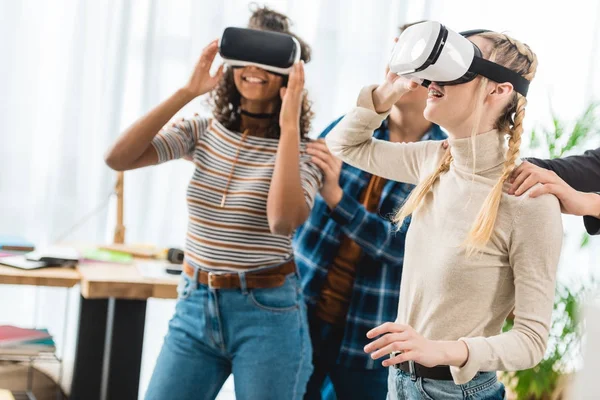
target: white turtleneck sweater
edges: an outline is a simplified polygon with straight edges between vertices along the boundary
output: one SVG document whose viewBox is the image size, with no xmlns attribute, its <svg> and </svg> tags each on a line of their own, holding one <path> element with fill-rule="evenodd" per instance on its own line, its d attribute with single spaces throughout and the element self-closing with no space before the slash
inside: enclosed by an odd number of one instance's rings
<svg viewBox="0 0 600 400">
<path fill-rule="evenodd" d="M 533 199 L 526 195 L 517 197 L 503 193 L 493 236 L 482 253 L 467 257 L 463 243 L 484 201 L 502 173 L 506 149 L 506 137 L 496 130 L 470 138 L 449 140 L 453 160 L 448 172 L 442 174 L 413 217 L 407 234 L 397 322 L 409 325 L 429 340 L 463 340 L 469 349 L 468 361 L 461 367 L 450 367 L 455 383 L 460 384 L 470 381 L 478 371 L 519 370 L 533 367 L 544 357 L 553 307 L 556 271 L 559 259 L 563 234 L 559 202 L 553 195 L 546 195 Z M 372 98 L 372 86 L 361 91 L 357 104 L 327 136 L 327 144 L 332 153 L 351 165 L 387 179 L 416 184 L 434 171 L 444 153 L 441 142 L 393 143 L 372 138 L 373 132 L 387 115 L 375 113 Z M 503 323 L 514 306 L 514 329 L 501 333 Z M 476 148 L 474 165 L 472 147 Z"/>
</svg>

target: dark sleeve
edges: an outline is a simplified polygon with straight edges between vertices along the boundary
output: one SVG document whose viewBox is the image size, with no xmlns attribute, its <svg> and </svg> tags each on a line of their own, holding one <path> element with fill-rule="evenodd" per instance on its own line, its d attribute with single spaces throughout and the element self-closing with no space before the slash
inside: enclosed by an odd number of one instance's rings
<svg viewBox="0 0 600 400">
<path fill-rule="evenodd" d="M 589 216 L 585 216 L 584 218 L 584 222 L 587 232 L 591 235 L 600 235 L 600 219 Z M 600 193 L 597 194 L 600 196 Z"/>
<path fill-rule="evenodd" d="M 600 235 L 600 219 L 595 218 L 593 217 L 587 216 L 585 217 L 584 218 L 584 224 L 588 233 L 591 235 Z"/>
<path fill-rule="evenodd" d="M 600 148 L 593 150 L 588 150 L 582 155 L 571 156 L 563 158 L 548 160 L 529 158 L 528 161 L 540 167 L 553 171 L 568 184 L 576 190 L 584 192 L 600 192 Z M 584 219 L 585 227 L 590 235 L 600 235 L 600 219 L 595 218 L 587 215 Z"/>
<path fill-rule="evenodd" d="M 596 149 L 586 151 L 583 155 L 579 155 L 549 160 L 544 160 L 533 158 L 526 159 L 531 163 L 543 168 L 553 171 L 563 180 L 577 191 L 588 192 L 600 192 L 600 148 Z"/>
</svg>

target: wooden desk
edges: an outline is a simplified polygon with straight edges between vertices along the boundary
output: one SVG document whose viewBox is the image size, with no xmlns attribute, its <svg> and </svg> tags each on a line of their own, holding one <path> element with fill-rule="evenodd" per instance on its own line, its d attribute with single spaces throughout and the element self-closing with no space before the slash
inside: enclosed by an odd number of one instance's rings
<svg viewBox="0 0 600 400">
<path fill-rule="evenodd" d="M 157 269 L 165 265 L 166 261 L 154 261 L 147 259 L 136 259 L 134 264 L 82 263 L 78 266 L 81 288 L 80 316 L 71 399 L 98 400 L 107 399 L 116 400 L 137 398 L 138 393 L 147 304 L 147 298 L 177 299 L 176 289 L 179 279 L 176 275 L 171 279 L 148 278 L 141 275 L 137 263 L 156 264 Z"/>
<path fill-rule="evenodd" d="M 26 285 L 39 286 L 64 287 L 69 288 L 74 286 L 81 281 L 79 271 L 74 268 L 45 268 L 33 270 L 24 270 L 8 266 L 0 265 L 0 284 Z"/>
<path fill-rule="evenodd" d="M 133 264 L 83 263 L 74 268 L 46 268 L 35 270 L 24 270 L 0 265 L 0 284 L 11 284 L 60 287 L 70 288 L 80 283 L 81 292 L 76 349 L 70 399 L 95 400 L 107 399 L 116 400 L 137 398 L 138 394 L 147 300 L 149 298 L 175 299 L 178 279 L 170 279 L 147 278 L 141 275 L 136 264 L 140 262 L 165 265 L 165 261 L 160 262 L 146 259 L 138 259 Z"/>
<path fill-rule="evenodd" d="M 145 300 L 149 298 L 176 299 L 177 295 L 176 289 L 178 282 L 176 278 L 172 280 L 167 279 L 147 278 L 141 275 L 135 263 L 148 263 L 155 264 L 158 269 L 165 264 L 165 261 L 155 261 L 144 259 L 136 259 L 134 264 L 125 265 L 121 264 L 95 263 L 87 263 L 79 265 L 78 270 L 81 277 L 81 293 L 84 298 L 89 299 L 104 299 L 108 298 Z"/>
<path fill-rule="evenodd" d="M 0 284 L 42 286 L 71 288 L 80 282 L 82 296 L 87 299 L 105 299 L 109 298 L 145 300 L 149 298 L 177 299 L 177 280 L 147 278 L 141 275 L 136 266 L 136 262 L 152 263 L 156 264 L 158 268 L 166 263 L 152 260 L 137 260 L 132 264 L 88 263 L 81 264 L 75 268 L 57 268 L 53 267 L 30 270 L 24 270 L 8 266 L 0 265 Z"/>
</svg>

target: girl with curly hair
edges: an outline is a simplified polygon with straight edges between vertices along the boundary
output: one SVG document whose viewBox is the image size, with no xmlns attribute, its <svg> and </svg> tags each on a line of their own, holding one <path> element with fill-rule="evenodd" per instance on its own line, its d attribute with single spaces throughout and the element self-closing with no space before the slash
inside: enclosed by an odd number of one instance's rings
<svg viewBox="0 0 600 400">
<path fill-rule="evenodd" d="M 184 265 L 175 314 L 172 319 L 146 395 L 146 399 L 214 399 L 228 376 L 233 373 L 237 399 L 302 399 L 311 370 L 311 351 L 305 311 L 292 252 L 291 234 L 308 216 L 322 181 L 322 173 L 306 153 L 306 137 L 312 115 L 304 88 L 304 63 L 310 60 L 310 48 L 301 40 L 301 62 L 294 65 L 289 76 L 278 75 L 257 67 L 220 68 L 213 77 L 209 71 L 219 48 L 216 39 L 205 48 L 188 83 L 166 100 L 125 130 L 107 154 L 106 163 L 115 170 L 128 170 L 157 164 L 187 156 L 193 159 L 195 170 L 187 191 L 189 218 Z M 161 129 L 183 106 L 196 97 L 212 91 L 213 118 L 185 118 Z M 266 8 L 257 8 L 250 19 L 249 28 L 266 30 L 290 34 L 288 17 Z"/>
</svg>

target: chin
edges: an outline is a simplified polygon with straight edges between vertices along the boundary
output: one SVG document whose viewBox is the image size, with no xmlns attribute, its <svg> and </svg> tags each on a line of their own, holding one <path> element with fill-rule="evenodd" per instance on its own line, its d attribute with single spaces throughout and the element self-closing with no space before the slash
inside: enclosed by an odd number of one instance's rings
<svg viewBox="0 0 600 400">
<path fill-rule="evenodd" d="M 429 121 L 438 125 L 441 125 L 440 114 L 438 107 L 434 105 L 428 103 L 423 113 L 424 118 Z"/>
<path fill-rule="evenodd" d="M 242 97 L 247 100 L 249 100 L 258 101 L 263 100 L 264 96 L 262 96 L 259 94 L 254 93 L 250 92 L 251 93 L 245 92 L 240 92 L 241 96 Z"/>
<path fill-rule="evenodd" d="M 259 101 L 263 101 L 268 99 L 268 97 L 263 91 L 259 90 L 241 90 L 240 93 L 242 97 L 248 100 Z"/>
<path fill-rule="evenodd" d="M 279 89 L 274 90 L 273 88 L 265 87 L 249 87 L 245 85 L 241 85 L 236 87 L 242 97 L 248 100 L 257 101 L 270 101 L 279 97 Z"/>
</svg>

